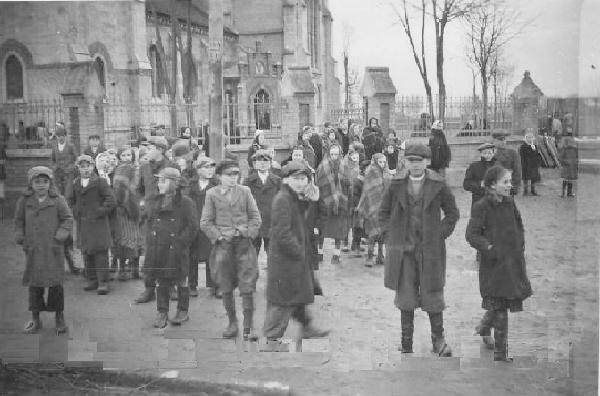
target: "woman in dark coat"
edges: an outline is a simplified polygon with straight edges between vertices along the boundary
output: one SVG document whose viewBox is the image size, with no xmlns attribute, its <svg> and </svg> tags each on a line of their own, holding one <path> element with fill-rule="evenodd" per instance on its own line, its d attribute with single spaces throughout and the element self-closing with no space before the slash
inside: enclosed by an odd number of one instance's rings
<svg viewBox="0 0 600 396">
<path fill-rule="evenodd" d="M 35 166 L 28 171 L 28 177 L 29 187 L 18 200 L 15 211 L 15 235 L 16 243 L 22 245 L 26 258 L 26 265 L 23 277 L 23 285 L 29 288 L 29 309 L 32 313 L 32 320 L 25 325 L 24 332 L 29 333 L 35 333 L 43 327 L 39 315 L 41 311 L 55 311 L 56 332 L 60 334 L 67 331 L 63 314 L 64 308 L 64 293 L 62 285 L 64 277 L 64 260 L 62 243 L 67 239 L 71 232 L 73 224 L 72 214 L 65 200 L 57 191 L 52 183 L 53 173 L 49 168 L 41 166 Z M 48 288 L 47 302 L 44 302 L 44 288 Z"/>
<path fill-rule="evenodd" d="M 363 129 L 362 136 L 362 142 L 365 148 L 365 159 L 370 160 L 374 153 L 382 153 L 384 148 L 385 142 L 385 138 L 382 131 L 377 118 L 373 117 L 369 119 L 369 125 Z"/>
<path fill-rule="evenodd" d="M 219 296 L 215 282 L 211 279 L 209 259 L 212 248 L 212 244 L 210 240 L 202 230 L 198 229 L 198 233 L 192 244 L 191 250 L 189 282 L 190 296 L 194 297 L 198 296 L 197 285 L 198 287 L 198 262 L 205 262 L 205 271 L 206 287 L 210 289 L 212 295 L 216 297 Z M 218 184 L 214 177 L 216 162 L 208 157 L 200 156 L 195 163 L 196 178 L 192 179 L 189 190 L 189 196 L 195 203 L 196 212 L 200 219 L 203 208 L 207 191 Z"/>
<path fill-rule="evenodd" d="M 521 160 L 521 165 L 523 185 L 524 186 L 523 195 L 528 195 L 528 181 L 530 181 L 531 187 L 531 195 L 537 196 L 538 195 L 535 189 L 535 183 L 540 181 L 541 178 L 539 169 L 541 165 L 542 158 L 535 144 L 535 137 L 533 131 L 527 131 L 525 135 L 525 141 L 521 146 L 519 152 Z"/>
<path fill-rule="evenodd" d="M 431 136 L 429 140 L 429 145 L 431 152 L 431 162 L 428 168 L 437 172 L 444 177 L 445 175 L 445 169 L 448 168 L 451 158 L 451 152 L 442 129 L 442 122 L 438 121 L 435 121 L 432 126 L 431 131 Z"/>
<path fill-rule="evenodd" d="M 181 177 L 179 170 L 172 168 L 165 168 L 159 171 L 157 185 L 159 194 L 153 196 L 148 206 L 149 213 L 147 222 L 145 270 L 150 277 L 158 280 L 157 295 L 157 307 L 158 313 L 153 327 L 163 328 L 167 325 L 169 306 L 170 290 L 171 286 L 177 286 L 177 313 L 170 321 L 174 324 L 180 324 L 184 321 L 188 320 L 189 292 L 187 281 L 189 273 L 189 260 L 188 256 L 193 239 L 197 234 L 199 223 L 193 200 L 188 197 L 182 195 L 178 185 Z"/>
<path fill-rule="evenodd" d="M 479 279 L 482 307 L 487 311 L 475 331 L 483 337 L 484 343 L 491 346 L 490 329 L 494 327 L 494 361 L 512 361 L 508 356 L 507 336 L 508 332 L 508 309 L 512 312 L 522 311 L 524 300 L 533 294 L 527 275 L 524 252 L 524 229 L 521 216 L 510 194 L 512 188 L 510 171 L 496 165 L 487 171 L 484 180 L 486 195 L 473 206 L 471 217 L 466 230 L 466 239 L 471 246 L 478 250 L 481 256 L 479 271 Z"/>
</svg>

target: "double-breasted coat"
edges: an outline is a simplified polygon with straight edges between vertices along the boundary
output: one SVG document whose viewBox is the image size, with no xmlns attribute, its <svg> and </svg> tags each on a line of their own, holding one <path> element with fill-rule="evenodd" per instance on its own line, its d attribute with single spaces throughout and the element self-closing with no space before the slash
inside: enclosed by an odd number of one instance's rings
<svg viewBox="0 0 600 396">
<path fill-rule="evenodd" d="M 171 203 L 163 204 L 164 195 L 157 195 L 152 197 L 149 203 L 146 236 L 145 274 L 156 279 L 185 279 L 189 273 L 189 254 L 191 245 L 199 227 L 199 222 L 194 202 L 188 197 L 178 192 L 172 199 Z"/>
<path fill-rule="evenodd" d="M 214 179 L 210 179 L 207 185 L 204 189 L 200 189 L 197 179 L 192 179 L 189 191 L 189 196 L 194 202 L 198 220 L 200 219 L 204 206 L 206 196 L 206 192 L 217 184 Z M 209 259 L 212 248 L 212 243 L 206 234 L 198 227 L 197 235 L 194 242 L 192 244 L 193 253 L 197 256 L 194 259 L 205 262 Z"/>
<path fill-rule="evenodd" d="M 473 206 L 471 215 L 466 232 L 466 239 L 471 246 L 479 251 L 481 255 L 479 274 L 480 292 L 484 300 L 490 297 L 511 300 L 524 300 L 532 294 L 531 286 L 527 276 L 524 252 L 525 247 L 523 222 L 520 214 L 512 198 L 505 198 L 500 201 L 489 193 Z"/>
<path fill-rule="evenodd" d="M 459 218 L 459 211 L 456 205 L 454 196 L 442 177 L 432 171 L 427 170 L 423 186 L 422 234 L 422 264 L 419 268 L 419 281 L 421 293 L 441 291 L 445 285 L 446 269 L 446 254 L 445 239 L 451 235 Z M 388 189 L 384 193 L 379 211 L 379 222 L 385 237 L 387 252 L 385 259 L 384 280 L 385 287 L 394 290 L 398 290 L 403 272 L 403 254 L 409 243 L 409 175 L 404 177 L 393 179 Z"/>
<path fill-rule="evenodd" d="M 105 179 L 93 174 L 90 178 L 86 187 L 82 187 L 81 178 L 79 177 L 73 182 L 73 192 L 69 200 L 77 226 L 77 246 L 82 252 L 93 253 L 105 250 L 110 248 L 112 243 L 111 230 L 109 220 L 109 214 L 113 211 L 116 206 L 116 200 L 112 190 Z"/>
<path fill-rule="evenodd" d="M 256 171 L 248 176 L 244 183 L 248 187 L 249 187 L 258 207 L 262 220 L 259 232 L 260 237 L 268 238 L 271 224 L 271 208 L 273 200 L 281 185 L 281 178 L 271 173 L 270 172 L 264 184 Z"/>
<path fill-rule="evenodd" d="M 312 268 L 310 261 L 311 251 L 310 238 L 304 211 L 305 206 L 300 200 L 297 194 L 287 185 L 283 185 L 273 200 L 269 252 L 267 262 L 268 267 L 267 280 L 267 299 L 269 303 L 280 305 L 291 305 L 308 304 L 314 302 L 314 294 Z"/>
<path fill-rule="evenodd" d="M 542 160 L 541 155 L 537 149 L 533 149 L 530 144 L 524 143 L 520 147 L 519 151 L 521 162 L 522 180 L 530 180 L 533 182 L 538 182 L 541 178 L 539 169 L 541 165 Z"/>
<path fill-rule="evenodd" d="M 571 136 L 566 136 L 568 137 L 563 137 L 559 151 L 559 158 L 561 165 L 561 178 L 568 180 L 577 180 L 578 176 L 578 150 L 577 145 L 575 141 Z"/>
<path fill-rule="evenodd" d="M 50 189 L 48 197 L 40 203 L 30 187 L 23 194 L 17 202 L 15 214 L 15 240 L 22 245 L 26 255 L 26 265 L 22 280 L 24 286 L 49 287 L 62 284 L 64 276 L 64 242 L 69 236 L 72 230 L 73 222 L 72 213 L 64 197 L 58 194 L 54 188 Z"/>
</svg>

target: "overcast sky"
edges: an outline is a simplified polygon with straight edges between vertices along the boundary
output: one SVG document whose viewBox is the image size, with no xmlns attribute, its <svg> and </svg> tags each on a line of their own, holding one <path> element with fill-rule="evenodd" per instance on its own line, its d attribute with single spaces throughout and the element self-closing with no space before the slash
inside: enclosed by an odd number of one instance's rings
<svg viewBox="0 0 600 396">
<path fill-rule="evenodd" d="M 564 96 L 578 94 L 585 96 L 600 96 L 600 5 L 600 0 L 511 0 L 510 5 L 517 8 L 524 21 L 529 21 L 520 35 L 512 41 L 507 49 L 507 58 L 514 67 L 512 87 L 519 83 L 525 70 L 530 70 L 533 80 L 547 96 Z M 329 5 L 334 18 L 333 45 L 334 56 L 338 61 L 338 75 L 343 82 L 342 50 L 343 46 L 344 24 L 351 26 L 352 31 L 350 43 L 350 63 L 362 73 L 365 66 L 388 66 L 393 80 L 400 95 L 424 94 L 423 84 L 413 59 L 409 44 L 389 5 L 391 1 L 399 4 L 400 0 L 330 0 Z M 456 96 L 469 95 L 472 91 L 472 75 L 466 57 L 465 26 L 457 21 L 448 26 L 445 41 L 445 76 L 448 95 Z M 435 52 L 434 43 L 430 42 L 427 51 L 430 55 L 428 63 L 431 85 L 437 90 L 435 74 Z M 429 37 L 433 35 L 432 26 Z"/>
</svg>

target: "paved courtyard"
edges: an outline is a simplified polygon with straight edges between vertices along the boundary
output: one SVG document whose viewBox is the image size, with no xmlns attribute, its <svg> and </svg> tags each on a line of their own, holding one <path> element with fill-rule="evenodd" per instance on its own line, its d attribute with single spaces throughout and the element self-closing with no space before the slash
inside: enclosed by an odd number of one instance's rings
<svg viewBox="0 0 600 396">
<path fill-rule="evenodd" d="M 569 200 L 558 198 L 560 181 L 555 170 L 545 170 L 539 197 L 517 197 L 517 204 L 521 211 L 526 229 L 526 258 L 534 295 L 525 302 L 524 312 L 509 315 L 509 348 L 516 361 L 511 365 L 493 363 L 491 352 L 482 348 L 478 337 L 472 336 L 473 329 L 482 313 L 473 251 L 464 239 L 471 198 L 461 189 L 453 189 L 462 215 L 454 233 L 448 240 L 445 325 L 447 340 L 454 350 L 454 357 L 442 359 L 432 356 L 428 316 L 418 310 L 415 320 L 415 355 L 402 357 L 397 350 L 400 338 L 400 314 L 393 305 L 393 292 L 383 288 L 383 267 L 365 268 L 361 259 L 344 256 L 340 266 L 329 265 L 332 245 L 326 245 L 324 263 L 318 273 L 326 296 L 317 298 L 311 310 L 320 326 L 333 328 L 329 338 L 296 343 L 297 325 L 291 325 L 285 337 L 291 346 L 289 353 L 257 353 L 257 345 L 219 338 L 226 319 L 220 300 L 210 298 L 205 288 L 190 304 L 190 320 L 180 327 L 169 327 L 161 332 L 151 327 L 156 308 L 155 303 L 139 305 L 131 303 L 143 288 L 143 281 L 111 282 L 112 292 L 106 297 L 83 291 L 84 278 L 69 276 L 65 286 L 68 334 L 58 337 L 53 334 L 53 316 L 43 313 L 44 329 L 39 335 L 23 335 L 20 330 L 28 318 L 27 291 L 20 283 L 25 257 L 13 243 L 12 222 L 6 218 L 0 230 L 0 358 L 5 362 L 102 362 L 104 368 L 158 374 L 174 370 L 179 378 L 258 385 L 278 383 L 289 388 L 293 394 L 312 395 L 480 395 L 486 393 L 493 395 L 597 394 L 598 340 L 598 272 L 600 237 L 600 176 L 581 175 L 577 197 Z M 256 328 L 260 331 L 265 311 L 266 256 L 260 253 L 261 274 L 257 293 Z"/>
</svg>

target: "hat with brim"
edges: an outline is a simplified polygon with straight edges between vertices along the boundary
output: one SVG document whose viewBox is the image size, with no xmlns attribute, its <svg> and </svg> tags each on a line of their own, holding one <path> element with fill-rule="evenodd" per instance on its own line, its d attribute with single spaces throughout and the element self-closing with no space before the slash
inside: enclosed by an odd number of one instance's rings
<svg viewBox="0 0 600 396">
<path fill-rule="evenodd" d="M 505 138 L 511 134 L 509 132 L 501 131 L 494 131 L 493 133 L 492 131 L 491 137 L 495 139 L 501 138 Z"/>
<path fill-rule="evenodd" d="M 411 159 L 422 159 L 431 157 L 431 152 L 429 147 L 423 144 L 411 144 L 406 146 L 405 153 L 405 158 L 410 160 Z"/>
<path fill-rule="evenodd" d="M 216 163 L 212 158 L 204 156 L 202 156 L 198 158 L 195 163 L 195 168 L 200 168 L 208 166 L 212 166 L 216 165 Z"/>
<path fill-rule="evenodd" d="M 29 183 L 31 183 L 31 181 L 37 177 L 41 176 L 45 176 L 49 178 L 51 181 L 53 178 L 53 172 L 50 168 L 43 166 L 37 166 L 30 168 L 27 174 L 27 175 Z"/>
<path fill-rule="evenodd" d="M 179 170 L 175 168 L 169 167 L 168 167 L 161 169 L 157 174 L 153 175 L 158 178 L 160 177 L 176 181 L 179 181 L 181 177 L 181 174 Z"/>
<path fill-rule="evenodd" d="M 281 175 L 283 177 L 290 177 L 296 175 L 304 174 L 308 177 L 312 174 L 310 167 L 306 163 L 302 161 L 295 160 L 291 161 L 282 168 Z"/>
<path fill-rule="evenodd" d="M 186 159 L 191 159 L 193 155 L 191 151 L 189 146 L 189 142 L 182 142 L 180 141 L 178 142 L 172 146 L 172 153 L 173 157 L 182 157 Z"/>
<path fill-rule="evenodd" d="M 486 142 L 478 146 L 477 150 L 481 152 L 482 151 L 488 149 L 494 149 L 495 147 L 496 146 L 492 143 L 490 142 Z"/>
<path fill-rule="evenodd" d="M 83 154 L 78 157 L 76 161 L 76 165 L 79 166 L 83 162 L 87 162 L 92 165 L 96 164 L 95 163 L 91 156 Z"/>
<path fill-rule="evenodd" d="M 216 167 L 215 171 L 217 174 L 221 174 L 226 170 L 232 168 L 238 168 L 239 170 L 239 163 L 237 160 L 229 159 L 228 158 L 219 162 L 217 166 Z"/>
</svg>

